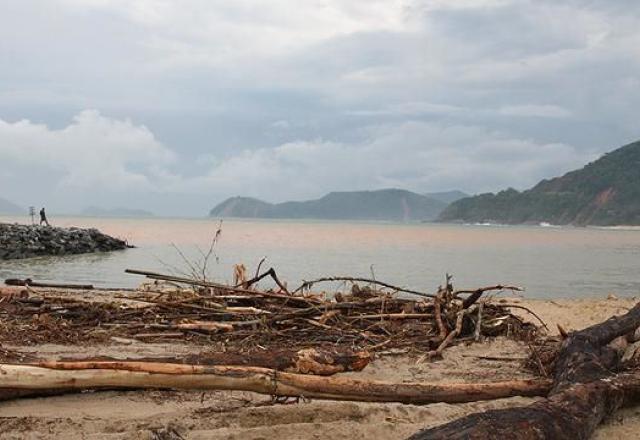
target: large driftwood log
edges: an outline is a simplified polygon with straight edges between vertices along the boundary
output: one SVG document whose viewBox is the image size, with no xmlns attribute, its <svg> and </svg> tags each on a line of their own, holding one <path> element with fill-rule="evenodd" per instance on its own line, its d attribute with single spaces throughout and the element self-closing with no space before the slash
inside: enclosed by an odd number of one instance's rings
<svg viewBox="0 0 640 440">
<path fill-rule="evenodd" d="M 0 400 L 17 397 L 16 393 L 25 396 L 30 391 L 32 395 L 74 391 L 109 389 L 180 389 L 249 391 L 273 396 L 300 397 L 335 400 L 378 402 L 394 402 L 420 404 L 439 402 L 456 403 L 516 396 L 537 396 L 546 394 L 551 384 L 549 380 L 521 380 L 490 383 L 470 384 L 391 383 L 387 382 L 358 380 L 339 377 L 327 377 L 289 373 L 257 367 L 205 366 L 142 362 L 48 362 L 44 366 L 0 364 Z"/>
<path fill-rule="evenodd" d="M 90 284 L 85 285 L 79 284 L 57 283 L 53 283 L 35 282 L 29 278 L 25 279 L 15 279 L 7 279 L 4 281 L 7 286 L 20 286 L 25 287 L 29 286 L 32 287 L 53 288 L 70 289 L 93 290 L 94 286 Z"/>
<path fill-rule="evenodd" d="M 91 365 L 91 363 L 112 362 L 114 366 L 119 362 L 144 362 L 211 366 L 214 365 L 262 367 L 291 373 L 308 374 L 327 376 L 343 372 L 360 371 L 368 365 L 372 357 L 368 352 L 364 351 L 357 352 L 341 350 L 308 348 L 296 351 L 288 349 L 280 349 L 265 351 L 254 351 L 246 353 L 218 352 L 191 354 L 180 357 L 149 357 L 133 359 L 117 359 L 109 357 L 87 358 L 67 358 L 61 359 L 66 366 L 79 365 Z M 55 361 L 42 361 L 31 365 L 45 367 L 60 365 Z"/>
<path fill-rule="evenodd" d="M 553 376 L 554 385 L 547 399 L 522 407 L 489 411 L 473 414 L 435 428 L 423 430 L 411 436 L 409 440 L 446 439 L 516 439 L 520 440 L 547 439 L 565 440 L 589 439 L 601 421 L 625 404 L 637 403 L 640 397 L 640 374 L 637 370 L 623 373 L 614 373 L 619 366 L 619 357 L 615 350 L 607 346 L 614 339 L 632 332 L 640 326 L 640 302 L 625 315 L 611 318 L 604 322 L 571 334 L 563 343 L 558 355 Z"/>
</svg>

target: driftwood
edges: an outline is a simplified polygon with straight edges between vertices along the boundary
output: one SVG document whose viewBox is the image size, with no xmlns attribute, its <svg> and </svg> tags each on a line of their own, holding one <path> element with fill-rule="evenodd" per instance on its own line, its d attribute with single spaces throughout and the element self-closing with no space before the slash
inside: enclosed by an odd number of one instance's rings
<svg viewBox="0 0 640 440">
<path fill-rule="evenodd" d="M 439 402 L 454 403 L 493 399 L 514 396 L 538 396 L 547 393 L 552 382 L 546 379 L 518 380 L 490 383 L 466 384 L 394 383 L 375 381 L 355 380 L 346 378 L 296 374 L 255 367 L 210 366 L 139 362 L 45 362 L 44 366 L 0 364 L 0 399 L 76 391 L 110 389 L 173 389 L 249 391 L 274 396 L 311 398 L 350 401 L 383 402 L 397 402 L 411 404 L 423 404 Z"/>
<path fill-rule="evenodd" d="M 524 290 L 516 286 L 496 285 L 494 286 L 489 286 L 472 290 L 458 290 L 453 292 L 452 296 L 456 297 L 461 294 L 470 294 L 470 296 L 465 299 L 463 303 L 463 307 L 467 308 L 476 303 L 485 292 L 497 290 L 497 291 L 508 290 L 515 292 L 520 292 Z"/>
<path fill-rule="evenodd" d="M 64 358 L 60 360 L 67 366 L 92 365 L 99 365 L 109 361 L 113 366 L 120 363 L 143 362 L 150 362 L 156 364 L 179 364 L 209 366 L 223 365 L 245 366 L 267 368 L 290 373 L 309 374 L 327 376 L 343 372 L 356 371 L 361 371 L 368 365 L 372 358 L 370 354 L 366 352 L 343 351 L 324 349 L 309 348 L 296 351 L 288 349 L 281 349 L 243 353 L 231 352 L 216 352 L 193 354 L 189 354 L 179 357 L 149 357 L 134 359 L 117 359 L 109 357 L 87 358 L 80 359 L 74 358 Z M 45 367 L 59 365 L 56 361 L 45 360 L 33 363 L 30 365 Z"/>
<path fill-rule="evenodd" d="M 640 401 L 640 371 L 636 368 L 622 372 L 618 353 L 607 345 L 615 339 L 633 332 L 640 326 L 640 302 L 626 314 L 571 334 L 565 339 L 557 356 L 553 373 L 553 386 L 547 399 L 522 407 L 488 411 L 467 416 L 441 426 L 421 431 L 410 437 L 411 440 L 444 439 L 516 439 L 520 440 L 547 439 L 588 439 L 603 420 L 622 406 Z"/>
<path fill-rule="evenodd" d="M 198 286 L 187 289 L 176 288 L 141 291 L 131 294 L 83 299 L 34 291 L 6 296 L 0 303 L 0 318 L 5 325 L 0 326 L 0 340 L 22 344 L 53 343 L 107 342 L 113 338 L 144 339 L 157 338 L 223 344 L 232 351 L 245 351 L 257 348 L 271 350 L 285 347 L 291 350 L 331 345 L 335 348 L 373 352 L 393 348 L 407 348 L 421 354 L 432 352 L 436 356 L 459 339 L 471 337 L 506 335 L 527 340 L 535 335 L 535 326 L 510 313 L 507 307 L 495 303 L 483 301 L 482 321 L 469 311 L 479 304 L 465 308 L 463 299 L 456 298 L 449 279 L 446 289 L 441 289 L 437 299 L 400 297 L 391 292 L 353 285 L 350 292 L 339 292 L 334 295 L 314 294 L 298 295 L 238 287 L 145 271 L 129 270 L 153 278 Z M 478 290 L 503 289 L 499 285 Z"/>
<path fill-rule="evenodd" d="M 25 288 L 15 286 L 11 286 L 7 287 L 0 286 L 0 301 L 3 300 L 14 298 L 14 297 L 19 298 L 19 297 L 26 298 L 29 296 L 29 291 Z"/>
<path fill-rule="evenodd" d="M 313 280 L 303 282 L 298 288 L 293 291 L 294 294 L 309 289 L 316 284 L 326 282 L 354 282 L 352 283 L 361 282 L 377 285 L 399 292 L 409 293 L 413 295 L 430 298 L 436 297 L 434 295 L 421 292 L 392 285 L 388 283 L 373 279 L 358 277 L 353 277 L 336 276 L 332 277 L 324 277 Z"/>
<path fill-rule="evenodd" d="M 183 277 L 175 276 L 147 271 L 132 269 L 126 269 L 125 273 L 145 276 L 151 279 L 187 284 L 188 285 L 215 288 L 228 291 L 232 291 L 242 293 L 253 293 L 250 290 L 232 286 L 225 285 L 225 284 L 206 281 Z"/>
<path fill-rule="evenodd" d="M 85 285 L 79 284 L 50 283 L 38 282 L 33 281 L 29 278 L 25 279 L 15 279 L 11 278 L 4 281 L 7 286 L 21 286 L 26 287 L 26 286 L 46 288 L 76 289 L 87 290 L 93 290 L 94 286 L 90 284 Z"/>
<path fill-rule="evenodd" d="M 241 287 L 247 289 L 267 276 L 271 277 L 278 287 L 285 293 L 289 293 L 286 286 L 281 282 L 276 273 L 274 268 L 271 268 L 265 272 L 261 274 L 256 274 L 256 276 L 251 279 L 238 284 L 234 287 Z"/>
</svg>

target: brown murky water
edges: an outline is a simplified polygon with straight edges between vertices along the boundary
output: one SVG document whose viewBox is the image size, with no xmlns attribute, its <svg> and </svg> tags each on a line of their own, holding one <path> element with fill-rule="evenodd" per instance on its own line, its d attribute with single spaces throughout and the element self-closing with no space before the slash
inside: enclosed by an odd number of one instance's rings
<svg viewBox="0 0 640 440">
<path fill-rule="evenodd" d="M 617 295 L 632 296 L 640 294 L 640 229 L 559 228 L 526 226 L 511 227 L 493 226 L 415 224 L 224 220 L 220 241 L 215 247 L 217 258 L 210 258 L 208 274 L 212 279 L 227 281 L 231 280 L 233 264 L 243 262 L 252 273 L 261 258 L 267 256 L 265 267 L 274 266 L 281 277 L 293 285 L 301 281 L 327 275 L 371 276 L 372 269 L 377 278 L 418 290 L 432 291 L 442 282 L 445 273 L 452 273 L 459 287 L 499 283 L 509 283 L 525 286 L 529 297 L 571 297 Z M 112 235 L 125 238 L 139 248 L 108 254 L 45 258 L 0 263 L 0 277 L 29 277 L 40 280 L 94 283 L 101 286 L 134 286 L 143 281 L 140 277 L 124 274 L 126 267 L 176 273 L 190 271 L 188 263 L 199 267 L 202 259 L 199 249 L 205 252 L 218 226 L 218 221 L 199 219 L 103 219 L 70 217 L 53 219 L 57 226 L 96 227 Z M 0 221 L 25 221 L 4 217 Z"/>
</svg>

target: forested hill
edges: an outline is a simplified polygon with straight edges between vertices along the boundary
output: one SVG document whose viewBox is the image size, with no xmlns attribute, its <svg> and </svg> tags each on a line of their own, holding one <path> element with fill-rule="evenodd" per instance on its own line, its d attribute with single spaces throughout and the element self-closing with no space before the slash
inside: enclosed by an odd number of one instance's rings
<svg viewBox="0 0 640 440">
<path fill-rule="evenodd" d="M 449 222 L 492 222 L 506 224 L 537 223 L 546 222 L 553 224 L 596 225 L 606 226 L 617 225 L 640 225 L 640 140 L 608 153 L 579 170 L 572 171 L 560 177 L 542 181 L 532 188 L 522 192 L 510 189 L 495 194 L 489 193 L 462 199 L 453 203 L 439 215 L 438 221 Z"/>
<path fill-rule="evenodd" d="M 362 220 L 418 221 L 435 219 L 442 210 L 446 207 L 446 203 L 429 197 L 408 191 L 397 189 L 386 189 L 375 191 L 332 192 L 319 199 L 306 201 L 272 204 L 257 199 L 245 197 L 235 197 L 225 200 L 210 211 L 210 216 L 215 217 L 272 218 L 301 219 Z"/>
<path fill-rule="evenodd" d="M 460 199 L 468 197 L 470 195 L 458 190 L 452 190 L 450 191 L 437 192 L 427 193 L 423 194 L 427 197 L 444 202 L 444 203 L 449 204 Z"/>
</svg>

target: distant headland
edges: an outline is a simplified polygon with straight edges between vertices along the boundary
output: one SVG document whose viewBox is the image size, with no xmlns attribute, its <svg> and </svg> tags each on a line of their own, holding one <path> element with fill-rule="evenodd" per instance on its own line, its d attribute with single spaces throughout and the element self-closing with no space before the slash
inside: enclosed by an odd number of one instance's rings
<svg viewBox="0 0 640 440">
<path fill-rule="evenodd" d="M 456 199 L 467 195 L 458 191 L 429 194 L 421 194 L 399 189 L 384 189 L 373 191 L 333 192 L 318 199 L 305 201 L 292 201 L 274 204 L 250 197 L 232 197 L 219 204 L 210 211 L 209 216 L 216 217 L 303 219 L 350 220 L 415 221 L 433 220 L 445 209 L 451 199 Z"/>
</svg>

